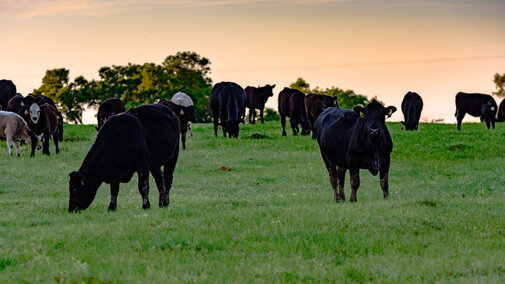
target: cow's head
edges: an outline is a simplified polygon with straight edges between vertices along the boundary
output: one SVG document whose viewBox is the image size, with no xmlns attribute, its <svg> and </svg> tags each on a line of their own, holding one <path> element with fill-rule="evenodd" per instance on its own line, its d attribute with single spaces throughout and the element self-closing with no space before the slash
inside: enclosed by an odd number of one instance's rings
<svg viewBox="0 0 505 284">
<path fill-rule="evenodd" d="M 269 89 L 268 97 L 272 97 L 273 95 L 273 89 L 274 89 L 276 85 L 274 84 L 275 85 L 270 85 L 268 84 L 264 87 L 268 89 Z"/>
<path fill-rule="evenodd" d="M 31 121 L 35 124 L 37 124 L 40 118 L 41 113 L 43 108 L 36 103 L 32 103 L 29 108 L 29 113 Z"/>
<path fill-rule="evenodd" d="M 225 121 L 222 126 L 224 130 L 224 131 L 228 133 L 230 138 L 233 137 L 238 138 L 239 132 L 239 125 L 240 121 L 238 120 L 234 121 Z"/>
<path fill-rule="evenodd" d="M 488 119 L 489 119 L 495 115 L 496 109 L 493 104 L 492 101 L 488 101 L 487 103 L 481 104 L 481 121 Z"/>
<path fill-rule="evenodd" d="M 69 183 L 69 189 L 70 193 L 69 202 L 69 212 L 73 212 L 81 210 L 84 210 L 89 207 L 94 198 L 96 194 L 96 190 L 89 190 L 89 183 L 81 172 L 75 171 L 69 174 L 70 178 Z"/>
<path fill-rule="evenodd" d="M 337 97 L 331 96 L 324 96 L 323 101 L 323 110 L 330 107 L 339 107 L 338 100 L 337 102 Z"/>
<path fill-rule="evenodd" d="M 418 124 L 413 120 L 409 121 L 411 122 L 407 122 L 401 121 L 401 124 L 405 126 L 405 130 L 417 130 L 418 128 Z"/>
</svg>

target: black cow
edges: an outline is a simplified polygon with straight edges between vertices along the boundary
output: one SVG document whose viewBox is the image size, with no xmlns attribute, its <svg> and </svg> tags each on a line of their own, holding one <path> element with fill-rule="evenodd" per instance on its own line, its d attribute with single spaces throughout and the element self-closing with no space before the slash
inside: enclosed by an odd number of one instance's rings
<svg viewBox="0 0 505 284">
<path fill-rule="evenodd" d="M 480 116 L 481 121 L 485 121 L 488 129 L 490 129 L 490 124 L 494 130 L 495 126 L 495 119 L 497 111 L 497 105 L 494 99 L 490 95 L 475 93 L 467 93 L 459 92 L 456 96 L 456 111 L 455 115 L 457 119 L 457 129 L 461 131 L 461 123 L 466 113 L 476 117 Z"/>
<path fill-rule="evenodd" d="M 159 192 L 159 207 L 165 207 L 169 205 L 169 192 L 172 186 L 173 174 L 178 157 L 179 149 L 179 122 L 177 117 L 167 108 L 161 105 L 144 105 L 131 109 L 127 112 L 111 116 L 101 128 L 93 145 L 84 160 L 79 170 L 70 173 L 69 190 L 70 190 L 69 207 L 69 212 L 86 209 L 90 205 L 94 198 L 98 189 L 103 182 L 110 184 L 111 194 L 111 201 L 107 210 L 116 211 L 117 196 L 119 191 L 119 182 L 129 182 L 134 173 L 138 173 L 138 188 L 142 198 L 142 209 L 151 208 L 148 197 L 149 191 L 149 170 L 153 176 Z M 163 165 L 163 172 L 160 170 Z"/>
<path fill-rule="evenodd" d="M 500 122 L 504 122 L 505 120 L 505 98 L 500 104 L 497 115 L 497 121 Z"/>
<path fill-rule="evenodd" d="M 62 114 L 58 110 L 57 106 L 56 105 L 52 99 L 46 96 L 42 95 L 36 95 L 30 94 L 23 98 L 23 105 L 28 109 L 34 104 L 39 104 L 37 105 L 41 106 L 45 104 L 48 104 L 52 106 L 56 112 L 58 120 L 58 139 L 60 142 L 63 141 L 63 118 Z"/>
<path fill-rule="evenodd" d="M 196 120 L 195 109 L 194 105 L 187 106 L 179 105 L 171 101 L 165 99 L 161 99 L 158 103 L 163 105 L 167 107 L 177 115 L 179 119 L 180 123 L 181 140 L 184 151 L 186 148 L 186 136 L 188 129 L 189 122 L 193 122 Z"/>
<path fill-rule="evenodd" d="M 350 170 L 350 182 L 352 191 L 350 201 L 357 201 L 357 191 L 360 184 L 359 169 L 368 169 L 375 177 L 380 171 L 380 183 L 385 200 L 389 197 L 388 186 L 388 174 L 390 163 L 390 157 L 393 147 L 393 142 L 384 120 L 396 111 L 396 107 L 390 106 L 386 108 L 377 101 L 373 100 L 365 108 L 358 106 L 354 107 L 354 111 L 336 108 L 328 108 L 316 120 L 314 129 L 323 160 L 329 173 L 330 180 L 334 193 L 335 202 L 345 201 L 344 182 L 346 170 Z"/>
<path fill-rule="evenodd" d="M 402 110 L 404 117 L 404 121 L 400 121 L 405 126 L 405 130 L 417 130 L 423 106 L 423 101 L 421 97 L 417 93 L 409 91 L 404 97 L 402 103 Z"/>
<path fill-rule="evenodd" d="M 301 135 L 306 135 L 310 134 L 310 125 L 306 114 L 304 102 L 305 98 L 305 94 L 298 90 L 285 87 L 279 94 L 278 99 L 278 108 L 281 119 L 281 124 L 283 129 L 282 136 L 286 136 L 285 126 L 286 122 L 286 117 L 289 117 L 293 135 L 297 135 L 299 131 L 299 124 L 302 128 Z"/>
<path fill-rule="evenodd" d="M 98 132 L 105 122 L 111 115 L 118 114 L 124 112 L 125 112 L 125 103 L 120 99 L 116 97 L 112 97 L 114 98 L 109 98 L 100 104 L 97 114 L 97 125 L 96 129 Z"/>
<path fill-rule="evenodd" d="M 260 109 L 260 115 L 261 123 L 264 123 L 264 119 L 263 116 L 265 105 L 269 97 L 273 97 L 273 88 L 275 88 L 275 84 L 273 85 L 268 85 L 268 84 L 262 87 L 253 87 L 249 86 L 245 88 L 245 95 L 246 93 L 245 102 L 245 107 L 249 108 L 249 123 L 255 124 L 256 109 Z"/>
<path fill-rule="evenodd" d="M 16 113 L 22 117 L 27 123 L 30 119 L 28 108 L 23 102 L 24 97 L 20 94 L 18 93 L 8 101 L 7 107 L 7 111 L 10 111 Z"/>
<path fill-rule="evenodd" d="M 7 80 L 3 79 L 4 80 L 0 80 L 0 109 L 6 110 L 7 109 L 7 105 L 9 100 L 16 95 L 17 89 L 15 85 L 11 80 Z"/>
<path fill-rule="evenodd" d="M 213 115 L 214 129 L 215 136 L 217 136 L 217 130 L 219 123 L 222 127 L 224 136 L 228 133 L 229 137 L 234 137 L 238 138 L 239 130 L 239 124 L 244 112 L 245 106 L 244 108 L 245 93 L 241 86 L 232 82 L 220 82 L 214 86 L 211 92 L 210 103 L 211 110 Z"/>
<path fill-rule="evenodd" d="M 315 121 L 320 114 L 328 107 L 339 107 L 339 105 L 336 97 L 326 95 L 318 94 L 310 94 L 305 97 L 304 103 L 306 114 L 311 128 L 313 131 Z M 312 132 L 312 138 L 315 138 L 314 132 Z"/>
<path fill-rule="evenodd" d="M 54 107 L 49 104 L 38 105 L 37 103 L 33 103 L 29 109 L 29 113 L 30 119 L 28 123 L 29 128 L 37 135 L 39 139 L 42 143 L 43 154 L 50 155 L 49 147 L 49 143 L 51 135 L 52 135 L 56 150 L 57 155 L 60 152 L 58 143 L 59 141 L 59 125 L 58 120 L 57 111 Z"/>
</svg>

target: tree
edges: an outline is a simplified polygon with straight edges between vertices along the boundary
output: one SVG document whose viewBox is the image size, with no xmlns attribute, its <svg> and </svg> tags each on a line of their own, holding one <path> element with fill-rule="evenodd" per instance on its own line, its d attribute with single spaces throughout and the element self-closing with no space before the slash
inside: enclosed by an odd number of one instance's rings
<svg viewBox="0 0 505 284">
<path fill-rule="evenodd" d="M 34 90 L 33 94 L 43 95 L 47 96 L 56 101 L 58 100 L 58 94 L 60 90 L 68 85 L 69 77 L 69 70 L 64 68 L 55 69 L 47 70 L 42 80 L 42 84 L 39 88 Z"/>
<path fill-rule="evenodd" d="M 310 86 L 303 78 L 299 77 L 296 81 L 290 84 L 290 88 L 299 90 L 302 92 L 307 94 L 311 92 L 310 90 Z"/>
<path fill-rule="evenodd" d="M 493 95 L 500 97 L 505 97 L 505 73 L 504 73 L 501 75 L 497 73 L 496 73 L 494 77 L 494 82 L 496 86 L 497 91 L 492 93 L 494 94 Z"/>
</svg>

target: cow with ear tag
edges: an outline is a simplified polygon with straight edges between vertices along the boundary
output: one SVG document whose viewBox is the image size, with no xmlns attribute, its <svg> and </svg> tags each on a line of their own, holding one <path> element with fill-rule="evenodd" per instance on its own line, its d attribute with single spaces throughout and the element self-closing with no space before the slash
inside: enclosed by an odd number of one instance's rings
<svg viewBox="0 0 505 284">
<path fill-rule="evenodd" d="M 358 105 L 351 110 L 336 108 L 327 108 L 317 119 L 314 126 L 314 130 L 320 149 L 323 160 L 329 173 L 330 180 L 334 193 L 335 202 L 345 201 L 344 186 L 345 173 L 349 168 L 351 189 L 351 202 L 357 201 L 357 191 L 360 184 L 359 169 L 367 169 L 375 176 L 380 172 L 380 184 L 385 199 L 389 198 L 388 183 L 388 175 L 390 163 L 390 157 L 393 147 L 391 136 L 385 123 L 385 119 L 389 117 L 396 111 L 396 107 L 392 106 L 385 107 L 375 99 L 364 108 Z"/>
<path fill-rule="evenodd" d="M 457 129 L 461 131 L 461 124 L 464 117 L 467 113 L 472 116 L 476 117 L 480 117 L 481 121 L 485 121 L 488 129 L 492 126 L 493 130 L 495 126 L 496 117 L 498 109 L 495 101 L 492 96 L 486 94 L 472 93 L 467 93 L 459 92 L 456 96 L 456 111 L 455 115 L 457 119 Z"/>
<path fill-rule="evenodd" d="M 182 146 L 184 151 L 186 148 L 186 134 L 190 123 L 196 121 L 195 108 L 192 99 L 186 94 L 182 92 L 179 92 L 174 95 L 170 101 L 165 99 L 161 99 L 158 103 L 163 105 L 167 107 L 175 113 L 179 119 L 180 123 L 180 130 Z"/>
</svg>

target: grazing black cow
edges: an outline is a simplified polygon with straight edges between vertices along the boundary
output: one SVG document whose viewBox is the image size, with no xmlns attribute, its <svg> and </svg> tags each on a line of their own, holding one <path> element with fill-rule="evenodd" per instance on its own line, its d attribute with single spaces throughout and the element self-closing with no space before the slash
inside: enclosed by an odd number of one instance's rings
<svg viewBox="0 0 505 284">
<path fill-rule="evenodd" d="M 112 97 L 114 98 L 109 98 L 100 104 L 97 114 L 97 125 L 96 129 L 98 132 L 105 122 L 111 115 L 118 114 L 124 112 L 125 112 L 125 103 L 120 99 L 116 97 Z"/>
<path fill-rule="evenodd" d="M 245 109 L 244 105 L 245 93 L 242 87 L 235 83 L 231 82 L 220 82 L 214 86 L 211 92 L 210 103 L 211 110 L 213 115 L 214 129 L 215 136 L 217 136 L 217 130 L 219 123 L 222 127 L 224 136 L 228 133 L 229 137 L 234 137 L 238 138 L 239 130 L 239 124 Z"/>
<path fill-rule="evenodd" d="M 23 102 L 24 97 L 20 94 L 18 92 L 15 96 L 10 99 L 7 105 L 7 111 L 10 111 L 16 113 L 22 117 L 27 123 L 30 119 L 28 108 Z"/>
<path fill-rule="evenodd" d="M 315 121 L 320 114 L 328 107 L 339 107 L 339 105 L 336 97 L 326 95 L 318 94 L 310 94 L 305 97 L 304 104 L 306 113 L 311 129 L 313 130 Z M 312 138 L 315 138 L 315 134 L 312 131 Z"/>
<path fill-rule="evenodd" d="M 28 123 L 29 128 L 37 135 L 39 139 L 42 143 L 43 154 L 50 155 L 49 146 L 49 142 L 51 135 L 52 135 L 56 150 L 57 155 L 60 152 L 58 143 L 59 139 L 59 127 L 57 111 L 54 107 L 49 104 L 38 105 L 37 103 L 33 103 L 29 109 L 29 113 L 30 119 Z"/>
<path fill-rule="evenodd" d="M 456 96 L 456 111 L 455 115 L 457 119 L 457 129 L 461 131 L 461 123 L 466 113 L 476 117 L 480 116 L 481 121 L 485 121 L 488 129 L 490 129 L 490 124 L 494 130 L 495 126 L 495 119 L 497 111 L 497 105 L 494 99 L 490 95 L 475 93 L 467 93 L 459 92 Z"/>
<path fill-rule="evenodd" d="M 505 98 L 500 104 L 498 110 L 497 117 L 497 121 L 500 122 L 504 122 L 505 120 Z"/>
<path fill-rule="evenodd" d="M 63 118 L 62 114 L 58 110 L 58 109 L 56 105 L 52 99 L 46 96 L 42 95 L 36 95 L 30 94 L 23 98 L 23 103 L 21 104 L 28 109 L 34 104 L 39 104 L 37 105 L 41 106 L 47 103 L 48 104 L 52 106 L 56 112 L 58 120 L 58 139 L 60 142 L 63 141 Z"/>
<path fill-rule="evenodd" d="M 172 97 L 171 102 L 165 99 L 161 99 L 158 103 L 168 107 L 171 110 L 178 116 L 180 123 L 181 140 L 184 151 L 186 148 L 186 136 L 188 129 L 190 129 L 189 123 L 196 121 L 195 108 L 193 102 L 190 97 L 186 93 L 178 92 Z"/>
<path fill-rule="evenodd" d="M 404 121 L 400 121 L 405 126 L 405 130 L 417 130 L 423 106 L 423 101 L 421 97 L 417 93 L 409 91 L 404 97 L 402 103 L 402 110 L 404 117 Z"/>
<path fill-rule="evenodd" d="M 263 116 L 265 105 L 269 97 L 273 97 L 273 88 L 275 88 L 275 84 L 273 85 L 268 85 L 268 84 L 262 87 L 253 87 L 249 86 L 245 88 L 245 95 L 246 93 L 245 102 L 245 107 L 249 108 L 249 123 L 255 124 L 256 109 L 260 109 L 260 115 L 261 123 L 264 123 L 264 119 Z"/>
<path fill-rule="evenodd" d="M 297 135 L 299 131 L 299 125 L 301 125 L 302 130 L 300 135 L 306 135 L 310 134 L 310 126 L 305 109 L 304 101 L 305 99 L 305 94 L 298 90 L 285 87 L 279 94 L 278 99 L 278 108 L 281 119 L 281 124 L 283 129 L 282 136 L 286 136 L 285 126 L 286 122 L 286 117 L 289 117 L 293 135 Z"/>
<path fill-rule="evenodd" d="M 7 80 L 3 79 L 4 80 L 0 80 L 0 108 L 4 110 L 5 110 L 7 109 L 7 105 L 9 100 L 16 95 L 17 89 L 15 85 L 11 80 Z"/>
<path fill-rule="evenodd" d="M 346 170 L 350 170 L 350 182 L 352 191 L 350 201 L 357 201 L 357 191 L 360 184 L 359 169 L 368 169 L 375 177 L 380 171 L 380 183 L 385 200 L 389 197 L 388 186 L 388 174 L 390 163 L 390 157 L 393 147 L 393 142 L 384 120 L 396 111 L 396 107 L 390 106 L 386 108 L 373 99 L 365 108 L 358 106 L 354 107 L 354 111 L 336 108 L 328 108 L 316 120 L 314 129 L 323 160 L 329 173 L 330 180 L 334 193 L 335 202 L 345 201 L 344 182 Z"/>
<path fill-rule="evenodd" d="M 70 190 L 69 207 L 69 212 L 86 209 L 90 205 L 94 198 L 98 189 L 103 182 L 110 184 L 111 194 L 111 201 L 107 210 L 116 211 L 117 198 L 120 182 L 127 183 L 136 171 L 139 179 L 138 188 L 142 198 L 142 209 L 150 209 L 150 203 L 148 198 L 149 190 L 149 170 L 153 176 L 159 192 L 159 207 L 165 207 L 169 205 L 169 193 L 172 186 L 173 175 L 179 152 L 179 121 L 175 114 L 162 105 L 143 105 L 132 109 L 127 112 L 111 116 L 101 128 L 93 145 L 84 160 L 79 170 L 70 173 L 69 190 Z M 163 165 L 163 172 L 160 170 Z"/>
</svg>

